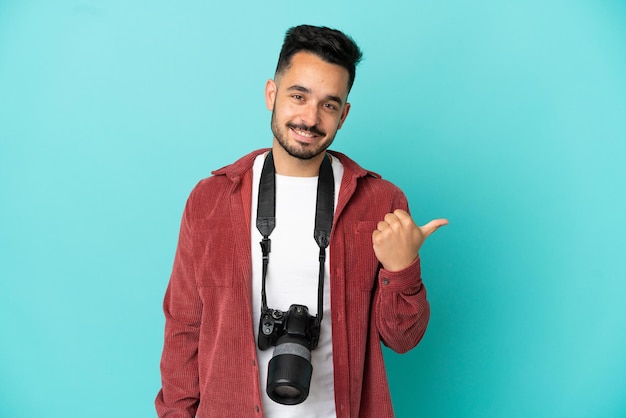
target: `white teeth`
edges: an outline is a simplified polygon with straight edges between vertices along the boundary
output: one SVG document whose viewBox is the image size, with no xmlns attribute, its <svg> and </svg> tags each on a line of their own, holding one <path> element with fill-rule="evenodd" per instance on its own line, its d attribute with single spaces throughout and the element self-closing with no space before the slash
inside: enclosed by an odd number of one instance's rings
<svg viewBox="0 0 626 418">
<path fill-rule="evenodd" d="M 315 135 L 309 132 L 304 131 L 295 129 L 293 130 L 299 135 L 311 138 L 315 136 Z"/>
</svg>

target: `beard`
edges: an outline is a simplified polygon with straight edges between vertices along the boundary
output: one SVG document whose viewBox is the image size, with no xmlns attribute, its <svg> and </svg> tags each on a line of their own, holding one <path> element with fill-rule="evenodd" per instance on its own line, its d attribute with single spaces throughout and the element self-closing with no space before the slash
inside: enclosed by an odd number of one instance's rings
<svg viewBox="0 0 626 418">
<path fill-rule="evenodd" d="M 280 145 L 290 156 L 303 160 L 309 160 L 323 153 L 332 144 L 335 135 L 329 136 L 322 142 L 313 144 L 308 144 L 297 142 L 289 143 L 289 129 L 297 129 L 309 132 L 322 137 L 326 136 L 326 133 L 320 130 L 316 125 L 310 126 L 302 124 L 294 124 L 288 121 L 284 126 L 280 126 L 276 118 L 275 108 L 273 109 L 271 121 L 271 128 L 274 136 Z"/>
</svg>

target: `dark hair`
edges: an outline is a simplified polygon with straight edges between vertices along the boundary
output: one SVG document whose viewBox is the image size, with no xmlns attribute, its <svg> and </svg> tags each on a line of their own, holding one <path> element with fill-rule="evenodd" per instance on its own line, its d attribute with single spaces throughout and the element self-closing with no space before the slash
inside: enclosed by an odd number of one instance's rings
<svg viewBox="0 0 626 418">
<path fill-rule="evenodd" d="M 318 56 L 325 61 L 332 64 L 336 64 L 346 69 L 349 73 L 348 92 L 350 91 L 355 79 L 356 66 L 360 61 L 362 57 L 362 53 L 353 39 L 340 31 L 325 27 L 320 27 L 308 25 L 301 25 L 290 28 L 286 33 L 276 69 L 276 74 L 279 74 L 290 66 L 292 57 L 297 53 L 303 51 L 312 53 Z"/>
</svg>

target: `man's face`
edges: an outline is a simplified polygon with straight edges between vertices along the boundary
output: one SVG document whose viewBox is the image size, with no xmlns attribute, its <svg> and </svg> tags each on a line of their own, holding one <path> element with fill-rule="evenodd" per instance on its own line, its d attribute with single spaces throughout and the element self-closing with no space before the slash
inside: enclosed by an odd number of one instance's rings
<svg viewBox="0 0 626 418">
<path fill-rule="evenodd" d="M 266 105 L 272 112 L 272 121 L 271 125 L 275 140 L 290 156 L 303 160 L 308 160 L 321 155 L 332 143 L 336 133 L 341 127 L 348 113 L 350 106 L 347 102 L 349 73 L 346 69 L 338 65 L 327 63 L 316 55 L 305 52 L 299 52 L 292 57 L 291 65 L 274 79 L 267 82 L 266 89 Z"/>
</svg>

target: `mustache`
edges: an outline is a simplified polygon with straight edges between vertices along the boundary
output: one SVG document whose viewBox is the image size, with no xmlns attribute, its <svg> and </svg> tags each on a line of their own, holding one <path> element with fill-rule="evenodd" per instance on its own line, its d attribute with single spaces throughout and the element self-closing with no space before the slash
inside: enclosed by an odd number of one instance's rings
<svg viewBox="0 0 626 418">
<path fill-rule="evenodd" d="M 301 130 L 304 131 L 321 136 L 325 136 L 327 134 L 326 133 L 320 130 L 316 125 L 310 126 L 303 124 L 299 124 L 287 123 L 286 125 L 288 128 Z"/>
</svg>

